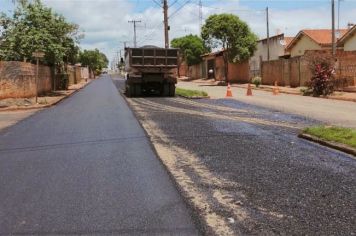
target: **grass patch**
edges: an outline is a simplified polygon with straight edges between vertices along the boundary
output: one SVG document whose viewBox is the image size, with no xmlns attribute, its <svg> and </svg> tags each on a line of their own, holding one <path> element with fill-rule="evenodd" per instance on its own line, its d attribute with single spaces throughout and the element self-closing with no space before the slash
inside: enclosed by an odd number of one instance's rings
<svg viewBox="0 0 356 236">
<path fill-rule="evenodd" d="M 331 141 L 344 144 L 350 146 L 354 148 L 356 148 L 356 129 L 337 127 L 315 126 L 317 127 L 311 127 L 304 129 L 304 133 L 312 135 L 317 137 L 326 141 Z"/>
<path fill-rule="evenodd" d="M 176 88 L 176 94 L 181 96 L 190 97 L 188 98 L 199 97 L 207 97 L 208 95 L 207 93 L 203 91 L 193 90 L 188 89 Z"/>
</svg>

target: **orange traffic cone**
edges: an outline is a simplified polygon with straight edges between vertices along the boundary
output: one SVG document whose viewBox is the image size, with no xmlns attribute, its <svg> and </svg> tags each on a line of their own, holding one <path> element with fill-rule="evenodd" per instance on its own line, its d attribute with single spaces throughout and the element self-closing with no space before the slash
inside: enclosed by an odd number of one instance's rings
<svg viewBox="0 0 356 236">
<path fill-rule="evenodd" d="M 251 85 L 249 82 L 248 84 L 246 96 L 252 96 L 252 90 Z"/>
<path fill-rule="evenodd" d="M 273 91 L 273 95 L 279 95 L 279 92 L 278 83 L 276 80 L 274 86 Z"/>
<path fill-rule="evenodd" d="M 226 95 L 226 97 L 233 97 L 231 87 L 229 83 L 228 83 Z"/>
</svg>

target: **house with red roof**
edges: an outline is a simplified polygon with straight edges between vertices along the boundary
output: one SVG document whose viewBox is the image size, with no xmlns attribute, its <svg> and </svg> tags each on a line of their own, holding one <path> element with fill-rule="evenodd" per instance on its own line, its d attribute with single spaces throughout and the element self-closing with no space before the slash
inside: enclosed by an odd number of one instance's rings
<svg viewBox="0 0 356 236">
<path fill-rule="evenodd" d="M 356 51 L 356 25 L 355 25 L 347 31 L 338 41 L 338 47 L 341 47 L 345 50 L 343 51 Z"/>
<path fill-rule="evenodd" d="M 331 51 L 332 45 L 332 31 L 329 29 L 305 29 L 300 31 L 297 35 L 290 43 L 286 48 L 286 50 L 290 55 L 292 57 L 300 56 L 304 55 L 306 51 L 311 50 L 325 50 L 330 49 Z M 348 31 L 347 29 L 341 29 L 336 31 L 337 40 L 342 38 Z"/>
</svg>

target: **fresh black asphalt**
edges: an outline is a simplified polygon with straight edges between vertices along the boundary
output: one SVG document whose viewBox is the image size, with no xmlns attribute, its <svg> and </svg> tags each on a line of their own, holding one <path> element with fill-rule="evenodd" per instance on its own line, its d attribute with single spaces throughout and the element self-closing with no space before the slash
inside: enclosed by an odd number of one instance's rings
<svg viewBox="0 0 356 236">
<path fill-rule="evenodd" d="M 185 204 L 166 171 L 155 154 L 144 132 L 124 100 L 117 91 L 110 78 L 107 76 L 94 81 L 88 86 L 56 106 L 35 114 L 14 126 L 0 132 L 0 235 L 141 235 L 195 235 L 199 233 Z"/>
<path fill-rule="evenodd" d="M 186 164 L 187 155 L 177 155 L 177 162 L 183 172 L 191 178 L 200 193 L 206 195 L 213 212 L 225 219 L 231 217 L 236 220 L 229 224 L 236 234 L 247 235 L 356 235 L 356 162 L 353 157 L 335 150 L 315 144 L 297 137 L 301 128 L 322 123 L 302 117 L 247 104 L 234 99 L 215 99 L 190 100 L 179 98 L 136 98 L 130 99 L 140 122 L 153 122 L 156 128 L 170 140 L 159 143 L 163 145 L 176 146 L 193 156 L 208 170 L 210 175 L 233 185 L 220 186 L 211 181 L 192 168 L 192 164 Z M 233 198 L 229 206 L 213 196 L 217 192 L 229 199 Z M 123 80 L 116 80 L 116 86 L 123 88 Z M 243 210 L 243 217 L 238 218 L 239 213 L 238 209 Z M 154 133 L 152 139 L 160 139 Z"/>
</svg>

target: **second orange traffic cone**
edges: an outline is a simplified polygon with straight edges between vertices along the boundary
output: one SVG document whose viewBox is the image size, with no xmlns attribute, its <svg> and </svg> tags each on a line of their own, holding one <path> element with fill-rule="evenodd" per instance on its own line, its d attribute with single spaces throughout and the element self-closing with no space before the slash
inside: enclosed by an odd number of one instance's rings
<svg viewBox="0 0 356 236">
<path fill-rule="evenodd" d="M 276 80 L 274 86 L 273 91 L 273 95 L 278 95 L 279 94 L 279 90 L 277 81 Z"/>
<path fill-rule="evenodd" d="M 248 84 L 246 96 L 252 96 L 252 90 L 251 85 L 249 82 Z"/>
<path fill-rule="evenodd" d="M 226 95 L 226 97 L 233 97 L 231 87 L 229 83 L 228 83 Z"/>
</svg>

